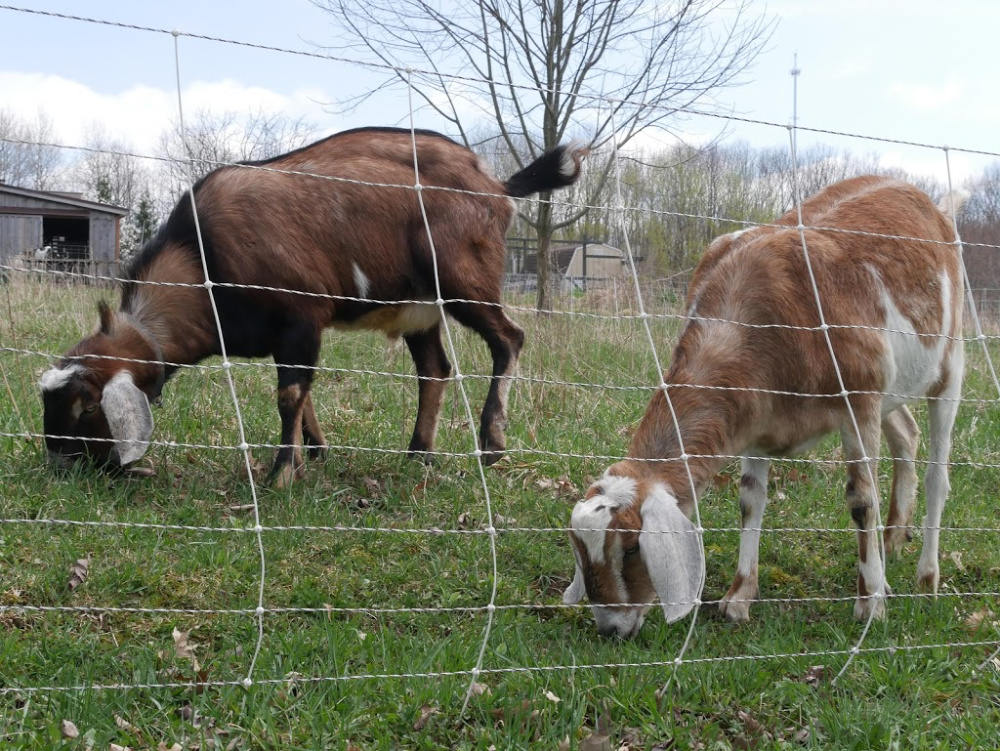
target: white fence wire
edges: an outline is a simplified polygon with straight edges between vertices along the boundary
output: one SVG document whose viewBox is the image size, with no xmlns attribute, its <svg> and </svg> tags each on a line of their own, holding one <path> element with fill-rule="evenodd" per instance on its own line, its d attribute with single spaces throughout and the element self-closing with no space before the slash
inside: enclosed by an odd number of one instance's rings
<svg viewBox="0 0 1000 751">
<path fill-rule="evenodd" d="M 498 525 L 489 481 L 476 436 L 477 428 L 467 384 L 471 382 L 488 380 L 494 376 L 467 371 L 461 367 L 462 354 L 453 338 L 450 321 L 444 310 L 451 303 L 476 303 L 470 300 L 443 299 L 437 264 L 435 241 L 423 202 L 423 191 L 445 189 L 421 185 L 411 87 L 409 107 L 409 126 L 413 144 L 415 181 L 410 185 L 391 185 L 353 180 L 348 182 L 391 190 L 406 190 L 416 193 L 434 263 L 436 300 L 390 301 L 322 294 L 260 285 L 244 285 L 213 281 L 210 276 L 199 229 L 198 236 L 205 282 L 194 286 L 207 288 L 212 304 L 215 324 L 222 350 L 222 364 L 161 363 L 167 367 L 187 369 L 209 375 L 219 371 L 224 372 L 237 430 L 237 441 L 230 443 L 211 443 L 158 439 L 150 441 L 150 445 L 169 451 L 181 450 L 240 452 L 251 497 L 251 524 L 230 518 L 230 524 L 207 526 L 126 521 L 119 519 L 76 519 L 48 517 L 43 513 L 31 518 L 10 517 L 0 512 L 0 532 L 28 526 L 90 530 L 142 530 L 199 535 L 251 535 L 259 557 L 259 581 L 256 590 L 256 606 L 247 608 L 219 608 L 127 607 L 112 605 L 44 605 L 32 603 L 0 604 L 0 615 L 47 614 L 57 613 L 80 614 L 122 613 L 144 615 L 233 616 L 252 618 L 256 624 L 256 638 L 244 678 L 237 680 L 85 683 L 47 686 L 45 681 L 0 686 L 0 696 L 9 694 L 24 695 L 48 692 L 75 692 L 91 690 L 122 691 L 175 688 L 204 690 L 212 687 L 284 684 L 288 677 L 261 676 L 257 661 L 267 637 L 266 623 L 269 616 L 281 614 L 325 615 L 336 614 L 464 614 L 486 617 L 474 664 L 462 670 L 413 671 L 301 676 L 295 679 L 303 683 L 315 683 L 456 677 L 467 678 L 470 682 L 464 699 L 467 705 L 480 677 L 492 674 L 522 673 L 526 674 L 621 668 L 670 668 L 670 676 L 678 666 L 716 663 L 791 658 L 842 658 L 841 675 L 858 655 L 880 655 L 889 660 L 896 653 L 944 648 L 989 651 L 1000 646 L 1000 640 L 949 641 L 942 643 L 898 643 L 888 646 L 869 647 L 865 644 L 875 612 L 874 608 L 855 644 L 849 648 L 805 651 L 789 650 L 785 653 L 771 653 L 691 657 L 687 655 L 690 644 L 697 636 L 699 611 L 705 606 L 720 602 L 705 596 L 703 579 L 685 640 L 676 648 L 676 655 L 664 660 L 591 664 L 521 665 L 505 667 L 491 667 L 484 664 L 494 625 L 495 614 L 500 611 L 533 612 L 543 609 L 574 610 L 588 605 L 564 605 L 559 602 L 503 602 L 502 572 L 503 562 L 496 545 L 501 537 L 515 535 L 566 535 L 564 527 Z M 215 290 L 227 288 L 256 290 L 371 304 L 407 304 L 436 306 L 440 314 L 448 355 L 455 367 L 455 374 L 440 381 L 454 382 L 460 395 L 462 416 L 467 423 L 472 442 L 470 451 L 438 451 L 439 456 L 474 459 L 484 506 L 485 522 L 481 529 L 393 526 L 281 524 L 269 523 L 263 516 L 255 479 L 251 451 L 282 449 L 283 445 L 249 441 L 241 410 L 241 400 L 248 396 L 239 394 L 234 374 L 243 369 L 252 372 L 276 367 L 270 363 L 229 361 L 223 328 L 215 302 Z M 282 607 L 268 604 L 268 564 L 264 537 L 292 532 L 405 536 L 455 536 L 461 539 L 485 538 L 489 541 L 488 585 L 489 597 L 486 602 L 469 605 L 446 605 L 422 607 L 405 607 L 375 602 L 357 607 Z M 613 315 L 601 312 L 556 310 L 545 311 L 553 317 L 564 317 L 583 326 L 604 322 L 640 323 L 657 373 L 664 373 L 659 350 L 672 344 L 653 331 L 650 324 L 658 322 L 686 322 L 692 320 L 716 321 L 683 313 L 664 313 L 648 312 L 644 300 L 644 286 L 635 262 L 624 220 L 625 212 L 640 210 L 624 205 L 620 188 L 620 172 L 615 172 L 618 188 L 614 205 L 590 207 L 607 211 L 620 219 L 630 280 L 634 287 L 635 312 L 618 312 Z M 181 93 L 181 40 L 186 38 L 249 47 L 275 54 L 303 55 L 364 65 L 359 61 L 214 37 L 33 10 L 9 5 L 0 5 L 0 10 L 38 14 L 85 23 L 107 24 L 123 30 L 170 34 L 174 37 L 177 72 L 178 108 L 182 137 L 184 133 L 183 104 Z M 611 392 L 664 392 L 672 414 L 672 429 L 676 430 L 681 449 L 680 458 L 647 461 L 682 461 L 687 467 L 692 496 L 698 498 L 688 461 L 707 457 L 685 452 L 679 426 L 665 383 L 650 383 L 639 377 L 634 383 L 577 381 L 535 376 L 504 375 L 510 383 L 587 390 L 601 389 Z M 0 345 L 0 369 L 6 377 L 12 377 L 17 370 L 33 375 L 47 362 L 63 355 L 59 352 L 21 342 Z M 960 396 L 959 402 L 982 408 L 995 408 L 1000 401 L 1000 389 L 989 346 L 1000 338 L 1000 334 L 984 333 L 976 308 L 972 305 L 970 312 L 974 335 L 957 337 L 963 346 L 978 344 L 998 397 Z M 696 532 L 700 538 L 707 534 L 734 534 L 749 531 L 775 535 L 798 534 L 857 534 L 854 528 L 825 526 L 726 527 L 702 525 L 701 512 L 696 500 L 694 518 Z M 529 446 L 512 446 L 506 450 L 514 458 L 551 458 L 609 462 L 626 459 L 626 454 L 613 452 L 605 454 L 553 450 L 547 447 Z M 19 275 L 28 278 L 42 274 L 48 277 L 78 279 L 105 283 L 122 281 L 117 274 L 90 274 L 67 270 L 0 264 L 0 271 L 8 272 L 16 285 Z M 813 133 L 847 136 L 875 143 L 908 145 L 938 151 L 947 162 L 949 151 L 1000 157 L 1000 153 L 937 146 L 894 139 L 864 136 L 817 129 L 802 128 Z M 429 378 L 409 373 L 359 368 L 326 367 L 319 365 L 309 370 L 382 379 L 420 380 Z M 820 314 L 820 325 L 816 327 L 789 327 L 822 333 L 836 364 L 837 358 L 830 332 L 842 326 L 827 323 L 819 288 L 811 276 L 811 288 L 802 294 L 813 297 Z M 759 597 L 752 601 L 762 605 L 853 602 L 856 596 Z M 18 413 L 22 430 L 0 431 L 0 437 L 11 444 L 22 441 L 35 444 L 46 436 Z M 407 454 L 405 450 L 383 446 L 331 444 L 329 450 L 345 455 L 364 452 L 393 456 Z M 641 210 L 653 216 L 672 216 L 703 220 L 726 220 L 746 227 L 775 225 L 749 222 L 735 217 L 722 217 L 674 212 L 665 207 L 655 210 Z M 995 545 L 1000 527 L 985 524 L 939 525 L 931 528 L 945 532 L 987 534 Z M 942 598 L 987 598 L 995 600 L 1000 595 L 993 586 L 985 586 L 982 591 L 942 591 L 936 596 Z M 851 410 L 851 397 L 872 392 L 847 390 L 838 368 L 839 394 L 793 394 L 802 398 L 842 398 Z M 949 467 L 964 467 L 979 471 L 1000 469 L 1000 463 L 956 458 L 948 462 Z M 790 465 L 844 466 L 852 460 L 821 458 L 798 458 L 786 460 Z M 929 594 L 898 592 L 878 595 L 888 600 L 920 600 L 935 597 Z M 800 215 L 799 223 L 803 252 L 808 259 L 805 229 L 825 229 L 837 232 L 852 232 L 842 229 L 804 226 Z M 735 117 L 726 117 L 730 122 L 763 125 L 784 129 L 785 125 Z M 504 311 L 534 315 L 536 310 L 523 305 L 503 303 Z M 879 548 L 883 571 L 886 565 L 881 533 L 888 528 L 879 522 Z M 238 165 L 240 169 L 279 171 L 263 165 Z M 179 287 L 192 286 L 175 283 L 139 281 L 132 284 L 154 284 Z M 338 182 L 344 179 L 306 173 L 291 173 Z M 865 457 L 858 460 L 871 472 L 870 459 L 889 459 L 893 457 Z M 198 215 L 193 189 L 188 193 L 197 223 Z M 785 394 L 774 390 L 740 389 L 756 393 Z M 146 363 L 150 361 L 106 356 L 119 361 Z M 935 463 L 925 459 L 915 459 L 914 464 L 929 466 Z M 621 423 L 631 422 L 638 416 L 622 414 Z M 432 75 L 419 71 L 402 71 L 409 75 Z M 858 442 L 863 443 L 856 421 L 854 426 Z M 998 246 L 980 243 L 976 246 L 997 250 Z M 877 329 L 897 334 L 914 335 L 910 332 Z M 625 442 L 616 436 L 610 445 L 619 445 Z M 796 189 L 796 207 L 800 206 L 802 197 Z M 793 137 L 792 142 L 792 165 L 796 166 Z M 879 488 L 878 477 L 871 476 L 874 488 Z M 711 458 L 739 459 L 739 456 L 715 456 Z M 874 514 L 882 519 L 877 500 Z M 972 288 L 968 287 L 969 301 L 975 298 Z M 572 559 L 567 554 L 566 567 L 572 567 Z M 918 238 L 901 238 L 923 242 L 935 242 Z M 999 654 L 994 650 L 984 665 Z M 712 113 L 692 113 L 713 117 L 721 117 Z M 78 148 L 55 143 L 61 148 Z M 148 155 L 133 155 L 145 158 L 158 158 Z M 716 388 L 708 386 L 690 386 L 705 389 Z M 798 186 L 798 170 L 793 175 Z M 518 414 L 512 414 L 513 421 L 519 420 Z M 615 158 L 616 170 L 621 161 Z M 560 203 L 557 195 L 552 203 Z M 213 166 L 233 166 L 221 163 Z M 948 161 L 949 183 L 951 175 Z"/>
</svg>

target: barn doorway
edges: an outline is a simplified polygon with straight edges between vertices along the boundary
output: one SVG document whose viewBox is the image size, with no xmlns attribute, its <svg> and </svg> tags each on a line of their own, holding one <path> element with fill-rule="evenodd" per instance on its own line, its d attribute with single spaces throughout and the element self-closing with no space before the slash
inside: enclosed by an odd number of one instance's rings
<svg viewBox="0 0 1000 751">
<path fill-rule="evenodd" d="M 88 217 L 43 216 L 43 243 L 50 247 L 49 257 L 55 259 L 76 261 L 90 259 L 90 223 Z"/>
</svg>

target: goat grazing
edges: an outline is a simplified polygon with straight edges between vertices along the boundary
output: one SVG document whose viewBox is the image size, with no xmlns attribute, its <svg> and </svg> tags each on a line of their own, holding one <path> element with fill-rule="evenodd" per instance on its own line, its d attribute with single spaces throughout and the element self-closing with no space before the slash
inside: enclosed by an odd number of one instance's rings
<svg viewBox="0 0 1000 751">
<path fill-rule="evenodd" d="M 839 430 L 847 462 L 846 506 L 858 528 L 859 566 L 856 618 L 884 617 L 887 587 L 879 549 L 874 505 L 881 426 L 893 461 L 891 501 L 884 541 L 886 552 L 899 552 L 909 535 L 917 484 L 914 460 L 920 433 L 906 403 L 927 396 L 930 430 L 929 461 L 925 477 L 927 504 L 923 548 L 917 570 L 918 587 L 937 592 L 939 527 L 949 485 L 947 464 L 964 367 L 962 340 L 963 271 L 952 223 L 920 190 L 898 180 L 869 176 L 837 182 L 802 204 L 802 223 L 812 228 L 800 234 L 798 213 L 792 210 L 773 225 L 724 236 L 714 241 L 694 274 L 688 296 L 689 315 L 662 387 L 653 397 L 631 443 L 629 458 L 611 466 L 573 509 L 570 536 L 576 563 L 575 577 L 563 598 L 569 604 L 588 596 L 601 634 L 636 635 L 655 596 L 660 596 L 668 622 L 686 615 L 699 597 L 705 564 L 699 534 L 690 520 L 694 504 L 730 456 L 742 455 L 739 491 L 742 523 L 737 572 L 719 608 L 732 621 L 746 620 L 758 590 L 758 548 L 771 458 L 799 454 L 827 434 Z M 855 430 L 831 357 L 810 280 L 802 243 L 807 247 L 832 345 L 859 431 Z M 680 444 L 666 396 L 670 398 L 684 446 Z"/>
<path fill-rule="evenodd" d="M 273 357 L 277 367 L 281 441 L 270 477 L 283 488 L 301 473 L 303 439 L 313 456 L 322 453 L 326 444 L 311 401 L 310 387 L 325 327 L 380 330 L 405 339 L 420 378 L 417 420 L 408 451 L 424 458 L 432 453 L 439 414 L 451 368 L 440 338 L 441 317 L 434 274 L 439 278 L 444 311 L 485 339 L 493 358 L 492 379 L 482 414 L 479 446 L 485 463 L 496 462 L 504 452 L 507 396 L 525 334 L 500 308 L 506 254 L 505 237 L 518 198 L 571 185 L 579 176 L 585 149 L 562 145 L 546 153 L 502 183 L 488 174 L 470 150 L 437 133 L 418 130 L 414 141 L 409 130 L 368 128 L 344 132 L 270 160 L 217 168 L 193 186 L 198 216 L 194 216 L 190 193 L 183 196 L 155 237 L 141 251 L 125 277 L 119 311 L 100 305 L 100 327 L 40 378 L 47 448 L 53 462 L 66 465 L 84 454 L 103 464 L 125 465 L 141 457 L 154 429 L 149 405 L 179 365 L 192 364 L 222 352 L 199 250 L 199 228 L 228 356 Z M 426 224 L 414 186 L 414 148 L 417 158 Z"/>
</svg>

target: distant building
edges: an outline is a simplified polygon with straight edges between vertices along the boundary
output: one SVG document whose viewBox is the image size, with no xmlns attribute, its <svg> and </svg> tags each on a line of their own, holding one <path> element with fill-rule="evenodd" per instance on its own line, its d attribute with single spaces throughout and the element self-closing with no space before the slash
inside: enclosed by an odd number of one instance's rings
<svg viewBox="0 0 1000 751">
<path fill-rule="evenodd" d="M 574 289 L 586 289 L 588 285 L 597 282 L 606 282 L 628 274 L 627 257 L 621 249 L 599 242 L 572 241 L 568 242 L 553 242 L 548 251 L 553 271 L 551 276 L 553 283 L 567 291 Z M 508 287 L 532 289 L 538 267 L 537 250 L 521 240 L 517 240 L 508 243 Z"/>
<path fill-rule="evenodd" d="M 54 264 L 59 270 L 83 270 L 87 273 L 109 276 L 115 273 L 120 255 L 120 222 L 129 211 L 122 207 L 85 200 L 79 194 L 34 190 L 0 184 L 0 265 L 9 266 L 17 259 L 31 259 L 37 269 L 39 263 Z"/>
</svg>

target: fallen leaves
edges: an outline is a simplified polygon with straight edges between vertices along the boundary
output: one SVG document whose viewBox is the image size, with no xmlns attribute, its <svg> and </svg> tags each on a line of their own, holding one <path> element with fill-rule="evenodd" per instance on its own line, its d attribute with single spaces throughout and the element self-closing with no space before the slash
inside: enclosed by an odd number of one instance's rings
<svg viewBox="0 0 1000 751">
<path fill-rule="evenodd" d="M 60 730 L 63 737 L 67 739 L 76 739 L 79 735 L 79 731 L 75 724 L 72 721 L 63 719 L 61 723 Z"/>
<path fill-rule="evenodd" d="M 90 563 L 89 558 L 80 558 L 70 567 L 68 585 L 70 590 L 74 591 L 87 580 L 89 573 L 89 567 Z"/>
<path fill-rule="evenodd" d="M 599 716 L 595 730 L 581 740 L 579 747 L 579 751 L 613 751 L 611 741 L 611 726 L 610 717 L 606 711 Z"/>
<path fill-rule="evenodd" d="M 421 731 L 426 727 L 433 715 L 441 713 L 438 707 L 431 705 L 424 705 L 420 711 L 420 715 L 413 725 L 413 731 Z"/>
<path fill-rule="evenodd" d="M 984 624 L 996 627 L 1000 627 L 1000 621 L 994 621 L 995 613 L 988 608 L 984 607 L 970 614 L 965 620 L 965 625 L 974 632 L 979 630 Z"/>
<path fill-rule="evenodd" d="M 172 633 L 174 644 L 174 653 L 178 658 L 185 659 L 190 659 L 195 672 L 199 672 L 201 668 L 195 653 L 197 645 L 189 640 L 190 631 L 183 632 L 175 627 Z"/>
</svg>

